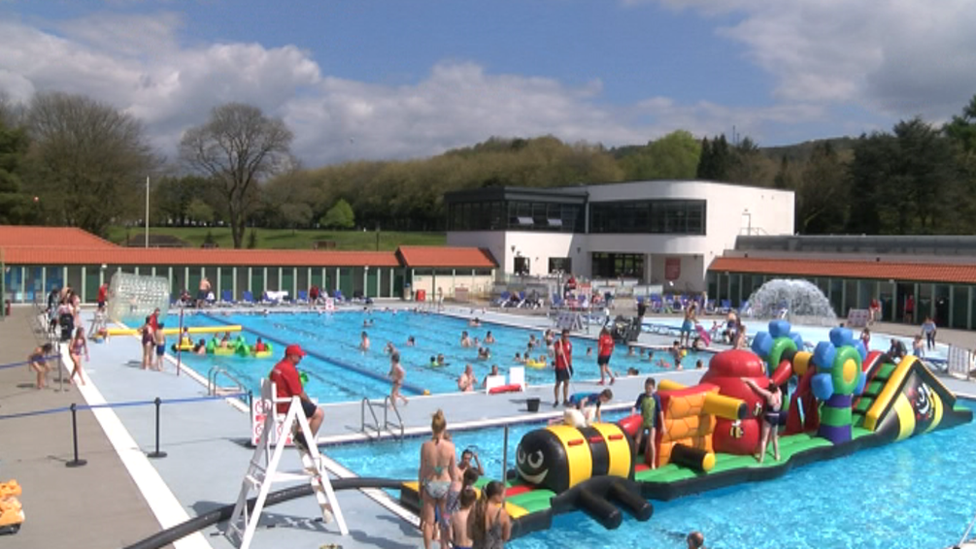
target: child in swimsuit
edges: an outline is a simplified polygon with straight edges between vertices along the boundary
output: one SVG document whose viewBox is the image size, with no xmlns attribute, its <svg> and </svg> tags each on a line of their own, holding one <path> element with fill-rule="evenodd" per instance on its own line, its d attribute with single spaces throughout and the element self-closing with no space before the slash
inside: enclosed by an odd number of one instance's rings
<svg viewBox="0 0 976 549">
<path fill-rule="evenodd" d="M 761 388 L 755 381 L 749 378 L 741 378 L 743 382 L 764 399 L 763 406 L 763 418 L 759 451 L 757 458 L 758 462 L 762 463 L 768 447 L 768 443 L 772 440 L 774 451 L 774 460 L 779 461 L 780 457 L 778 441 L 778 429 L 780 421 L 782 402 L 782 394 L 778 386 L 770 381 L 766 389 Z"/>
<path fill-rule="evenodd" d="M 408 402 L 408 399 L 399 393 L 402 386 L 405 375 L 405 371 L 400 364 L 400 356 L 398 352 L 394 351 L 391 355 L 391 369 L 388 375 L 391 379 L 393 383 L 391 390 L 390 399 L 391 403 L 395 408 L 398 399 L 402 400 L 405 406 Z"/>
</svg>

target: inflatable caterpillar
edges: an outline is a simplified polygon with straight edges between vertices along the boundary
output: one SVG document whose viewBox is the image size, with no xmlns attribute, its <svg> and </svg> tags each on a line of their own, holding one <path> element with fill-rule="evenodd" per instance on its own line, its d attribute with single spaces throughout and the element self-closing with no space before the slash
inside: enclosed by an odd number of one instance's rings
<svg viewBox="0 0 976 549">
<path fill-rule="evenodd" d="M 633 441 L 617 424 L 597 423 L 589 427 L 580 429 L 566 425 L 552 425 L 545 428 L 532 431 L 523 436 L 517 448 L 517 472 L 526 482 L 549 489 L 558 494 L 588 479 L 598 476 L 613 476 L 632 479 L 634 474 Z"/>
</svg>

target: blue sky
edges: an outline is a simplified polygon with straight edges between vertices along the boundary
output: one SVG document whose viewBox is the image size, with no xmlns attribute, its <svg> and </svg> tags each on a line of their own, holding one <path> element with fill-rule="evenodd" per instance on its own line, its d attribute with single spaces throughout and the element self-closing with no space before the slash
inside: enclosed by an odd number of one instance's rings
<svg viewBox="0 0 976 549">
<path fill-rule="evenodd" d="M 456 1 L 400 0 L 327 1 L 189 0 L 0 0 L 0 89 L 13 101 L 26 101 L 37 91 L 59 90 L 88 95 L 126 110 L 144 121 L 154 144 L 171 157 L 183 130 L 204 121 L 210 108 L 227 101 L 247 101 L 286 121 L 296 134 L 294 151 L 309 166 L 348 160 L 423 157 L 497 136 L 554 135 L 566 141 L 600 142 L 608 146 L 643 143 L 680 128 L 701 136 L 736 130 L 768 146 L 889 128 L 897 120 L 917 115 L 937 123 L 960 111 L 976 89 L 976 3 L 966 0 L 878 0 L 870 5 L 832 0 L 529 0 Z"/>
</svg>

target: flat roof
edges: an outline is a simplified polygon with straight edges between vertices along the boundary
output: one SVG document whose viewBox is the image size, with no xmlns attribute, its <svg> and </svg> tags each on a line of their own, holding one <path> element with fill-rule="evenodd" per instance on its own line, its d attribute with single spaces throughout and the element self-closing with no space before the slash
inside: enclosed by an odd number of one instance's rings
<svg viewBox="0 0 976 549">
<path fill-rule="evenodd" d="M 841 261 L 802 259 L 789 259 L 718 257 L 708 267 L 709 271 L 723 271 L 741 273 L 821 277 L 888 280 L 969 284 L 976 284 L 976 264 L 953 264 L 870 261 Z"/>
<path fill-rule="evenodd" d="M 461 203 L 499 201 L 541 201 L 561 203 L 573 203 L 584 204 L 590 194 L 582 187 L 486 187 L 482 188 L 454 191 L 445 193 L 444 198 L 445 203 Z"/>
<path fill-rule="evenodd" d="M 456 247 L 410 246 L 400 246 L 397 251 L 397 255 L 402 261 L 403 265 L 407 267 L 448 268 L 454 268 L 458 267 L 488 269 L 495 268 L 499 265 L 487 250 L 478 248 Z"/>
</svg>

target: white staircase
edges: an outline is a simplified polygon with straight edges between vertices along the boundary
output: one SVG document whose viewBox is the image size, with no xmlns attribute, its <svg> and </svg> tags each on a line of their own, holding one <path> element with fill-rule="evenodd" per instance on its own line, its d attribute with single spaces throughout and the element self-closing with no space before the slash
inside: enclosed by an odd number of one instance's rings
<svg viewBox="0 0 976 549">
<path fill-rule="evenodd" d="M 241 549 L 248 549 L 252 540 L 264 506 L 273 484 L 305 480 L 310 483 L 321 510 L 325 523 L 330 523 L 334 518 L 342 535 L 348 535 L 348 530 L 336 498 L 332 485 L 299 400 L 297 396 L 287 400 L 277 399 L 274 384 L 268 380 L 263 380 L 261 391 L 261 397 L 267 410 L 271 410 L 264 426 L 253 456 L 241 486 L 241 490 L 225 535 Z M 303 433 L 305 440 L 310 442 L 308 450 L 295 446 L 301 454 L 303 470 L 299 472 L 278 472 L 282 455 L 289 441 L 298 432 Z M 272 431 L 278 423 L 275 419 L 276 405 L 282 402 L 290 402 L 288 411 L 281 425 L 282 433 L 291 433 L 292 437 L 280 436 L 272 443 Z M 253 490 L 257 495 L 253 510 L 248 510 L 247 502 Z"/>
</svg>

